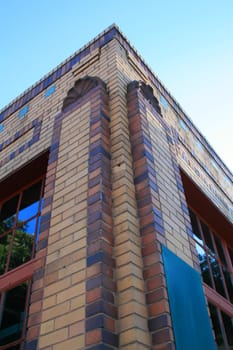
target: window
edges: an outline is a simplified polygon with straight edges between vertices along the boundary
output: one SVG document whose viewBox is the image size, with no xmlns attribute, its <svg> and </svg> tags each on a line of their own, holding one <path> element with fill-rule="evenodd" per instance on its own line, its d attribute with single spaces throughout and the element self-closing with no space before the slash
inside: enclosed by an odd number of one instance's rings
<svg viewBox="0 0 233 350">
<path fill-rule="evenodd" d="M 25 319 L 25 311 L 27 308 L 27 301 L 29 294 L 29 282 L 24 282 L 23 284 L 19 285 L 12 289 L 2 293 L 0 297 L 1 306 L 0 307 L 0 348 L 3 349 L 20 350 L 20 344 L 24 334 Z"/>
<path fill-rule="evenodd" d="M 233 350 L 233 308 L 229 305 L 233 303 L 233 251 L 220 236 L 219 236 L 200 218 L 189 208 L 192 227 L 193 235 L 199 260 L 203 281 L 207 285 L 211 288 L 211 289 L 206 289 L 206 293 L 208 301 L 210 315 L 216 342 L 218 350 Z M 215 292 L 213 295 L 209 292 L 212 288 Z M 224 299 L 226 299 L 226 306 L 224 310 Z"/>
<path fill-rule="evenodd" d="M 21 265 L 30 260 L 33 256 L 38 235 L 39 229 L 40 216 L 42 201 L 43 177 L 31 185 L 22 189 L 6 200 L 0 203 L 0 274 L 3 274 Z"/>
<path fill-rule="evenodd" d="M 218 350 L 232 350 L 233 348 L 233 319 L 231 318 L 217 307 L 210 303 L 209 302 L 209 307 L 211 319 L 215 336 L 216 343 L 218 347 Z"/>
<path fill-rule="evenodd" d="M 233 304 L 233 286 L 232 263 L 230 260 L 229 251 L 231 251 L 224 241 L 214 232 L 190 209 L 190 214 L 191 222 L 193 230 L 193 237 L 195 241 L 202 275 L 203 281 L 212 288 L 218 293 L 226 299 Z"/>
<path fill-rule="evenodd" d="M 43 202 L 43 193 L 48 154 L 46 153 L 19 170 L 19 171 L 0 183 L 0 290 L 0 350 L 22 350 L 25 333 L 31 285 L 31 278 L 35 270 L 35 259 L 34 259 L 40 228 L 41 211 Z"/>
</svg>

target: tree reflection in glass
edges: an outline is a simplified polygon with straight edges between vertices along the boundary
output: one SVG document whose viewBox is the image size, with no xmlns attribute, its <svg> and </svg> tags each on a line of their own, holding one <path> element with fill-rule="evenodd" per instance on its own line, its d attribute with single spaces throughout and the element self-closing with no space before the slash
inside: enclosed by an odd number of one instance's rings
<svg viewBox="0 0 233 350">
<path fill-rule="evenodd" d="M 40 213 L 40 209 L 42 201 L 41 193 L 42 181 L 39 181 L 4 203 L 0 211 L 0 274 L 15 268 L 31 259 L 33 253 L 35 240 L 38 238 L 38 234 Z"/>
<path fill-rule="evenodd" d="M 206 283 L 210 286 L 213 287 L 210 273 L 209 264 L 207 255 L 205 251 L 202 247 L 197 244 L 196 245 L 196 249 L 197 249 L 200 266 L 202 274 L 203 279 L 205 283 Z"/>
<path fill-rule="evenodd" d="M 25 227 L 23 227 L 19 230 L 15 231 L 15 232 L 10 259 L 9 266 L 8 270 L 15 268 L 28 261 L 31 259 L 33 243 L 34 237 L 26 232 L 24 232 L 28 229 Z"/>
</svg>

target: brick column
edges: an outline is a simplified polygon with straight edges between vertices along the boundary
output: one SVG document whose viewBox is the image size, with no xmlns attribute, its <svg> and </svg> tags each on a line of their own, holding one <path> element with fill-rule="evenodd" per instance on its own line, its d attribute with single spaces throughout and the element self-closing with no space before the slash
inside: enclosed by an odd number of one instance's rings
<svg viewBox="0 0 233 350">
<path fill-rule="evenodd" d="M 160 110 L 156 98 L 153 96 L 152 89 L 143 83 L 133 82 L 128 85 L 127 101 L 128 107 L 129 126 L 132 149 L 134 176 L 134 181 L 136 192 L 136 196 L 142 241 L 143 271 L 146 289 L 146 299 L 149 317 L 148 322 L 148 326 L 151 336 L 152 349 L 157 350 L 168 350 L 175 349 L 168 298 L 161 251 L 161 243 L 165 243 L 163 220 L 156 177 L 155 166 L 155 160 L 153 156 L 152 148 L 149 129 L 146 112 L 146 103 L 149 103 L 153 108 L 155 114 L 159 114 Z"/>
<path fill-rule="evenodd" d="M 41 225 L 41 230 L 36 257 L 38 261 L 38 269 L 33 278 L 31 301 L 28 323 L 27 339 L 23 350 L 52 349 L 60 350 L 68 347 L 78 349 L 116 349 L 118 345 L 118 338 L 116 334 L 115 321 L 117 314 L 117 309 L 115 305 L 114 260 L 112 256 L 113 244 L 111 202 L 111 166 L 108 100 L 106 85 L 99 78 L 85 77 L 77 81 L 64 100 L 62 112 L 56 115 L 50 148 Z M 69 139 L 68 131 L 76 133 Z M 78 191 L 76 183 L 81 186 Z M 66 168 L 71 172 L 66 174 Z M 88 164 L 84 162 L 87 157 Z"/>
<path fill-rule="evenodd" d="M 109 119 L 108 96 L 105 87 L 101 86 L 92 97 L 92 103 L 90 127 L 89 163 L 88 174 L 88 207 L 87 230 L 87 270 L 86 293 L 86 322 L 85 326 L 86 336 L 86 349 L 94 350 L 99 349 L 118 349 L 118 337 L 116 334 L 115 321 L 117 317 L 117 309 L 115 305 L 115 286 L 114 277 L 115 261 L 113 257 L 112 207 L 111 182 L 111 150 L 109 126 L 110 118 Z"/>
</svg>

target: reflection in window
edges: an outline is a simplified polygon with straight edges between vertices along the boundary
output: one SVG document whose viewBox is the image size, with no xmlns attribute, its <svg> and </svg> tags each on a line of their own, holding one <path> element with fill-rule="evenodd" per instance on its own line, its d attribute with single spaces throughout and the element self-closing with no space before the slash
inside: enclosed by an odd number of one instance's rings
<svg viewBox="0 0 233 350">
<path fill-rule="evenodd" d="M 8 269 L 9 270 L 13 269 L 22 264 L 25 263 L 31 259 L 33 244 L 34 240 L 33 236 L 29 234 L 25 231 L 28 231 L 22 227 L 22 228 L 15 231 L 12 248 L 11 247 L 11 252 L 9 264 Z"/>
<path fill-rule="evenodd" d="M 4 203 L 2 206 L 0 214 L 0 234 L 2 230 L 3 231 L 6 231 L 14 226 L 15 222 L 15 218 L 17 210 L 17 205 L 19 200 L 19 196 L 17 195 Z"/>
<path fill-rule="evenodd" d="M 213 285 L 211 277 L 211 272 L 209 266 L 210 266 L 209 261 L 208 255 L 206 253 L 204 249 L 199 246 L 198 246 L 197 250 L 199 259 L 199 262 L 202 274 L 202 277 L 205 283 L 206 283 L 210 286 L 213 287 Z"/>
<path fill-rule="evenodd" d="M 199 226 L 196 215 L 190 210 L 189 211 L 191 221 L 193 234 L 196 241 L 201 245 L 203 245 L 203 242 L 200 229 Z"/>
<path fill-rule="evenodd" d="M 1 294 L 0 299 L 0 345 L 2 350 L 4 345 L 9 344 L 16 341 L 22 337 L 23 326 L 25 310 L 25 306 L 27 295 L 28 287 L 28 283 L 24 283 L 14 288 Z M 15 344 L 17 345 L 12 345 L 9 349 L 19 349 L 19 345 Z"/>
<path fill-rule="evenodd" d="M 229 247 L 228 249 L 229 253 L 232 265 L 233 267 L 233 249 L 232 251 Z"/>
<path fill-rule="evenodd" d="M 17 267 L 20 265 L 25 263 L 31 259 L 34 253 L 36 240 L 38 239 L 41 207 L 42 206 L 43 184 L 44 180 L 40 178 L 40 180 L 24 189 L 8 200 L 0 204 L 0 274 L 1 274 Z"/>
<path fill-rule="evenodd" d="M 226 256 L 228 253 L 228 251 L 231 256 L 232 250 L 224 246 L 219 236 L 210 229 L 207 224 L 200 220 L 196 214 L 190 210 L 190 217 L 192 226 L 193 236 L 195 242 L 201 270 L 202 274 L 203 281 L 212 288 L 229 301 L 233 304 L 233 277 L 230 271 L 232 271 L 232 267 L 227 262 Z"/>
<path fill-rule="evenodd" d="M 31 218 L 36 215 L 38 211 L 40 195 L 41 183 L 39 182 L 32 186 L 28 189 L 23 192 L 18 215 L 18 221 L 25 221 Z"/>
<path fill-rule="evenodd" d="M 233 319 L 231 318 L 225 313 L 212 304 L 210 303 L 209 302 L 209 307 L 212 324 L 215 336 L 215 340 L 217 345 L 218 350 L 232 350 L 233 348 Z"/>
</svg>

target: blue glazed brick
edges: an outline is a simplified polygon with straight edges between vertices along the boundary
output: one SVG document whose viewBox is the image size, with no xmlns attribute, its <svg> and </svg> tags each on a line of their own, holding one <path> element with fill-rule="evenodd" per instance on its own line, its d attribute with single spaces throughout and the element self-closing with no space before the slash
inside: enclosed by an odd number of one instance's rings
<svg viewBox="0 0 233 350">
<path fill-rule="evenodd" d="M 27 105 L 28 106 L 24 106 L 18 113 L 18 117 L 21 118 L 25 116 L 29 110 L 29 106 Z"/>
<path fill-rule="evenodd" d="M 147 171 L 145 172 L 142 174 L 141 174 L 134 178 L 134 183 L 137 184 L 138 184 L 148 178 L 148 173 Z"/>
<path fill-rule="evenodd" d="M 20 134 L 19 130 L 18 132 L 15 133 L 14 137 L 15 139 L 19 138 Z"/>
<path fill-rule="evenodd" d="M 2 124 L 0 124 L 0 133 L 3 131 L 4 127 L 4 125 Z"/>
<path fill-rule="evenodd" d="M 104 260 L 104 253 L 105 252 L 101 251 L 93 255 L 88 257 L 87 260 L 87 265 L 88 267 L 98 262 L 103 262 Z"/>
<path fill-rule="evenodd" d="M 104 315 L 102 314 L 95 316 L 86 320 L 86 331 L 88 331 L 98 328 L 103 328 L 104 326 Z"/>
<path fill-rule="evenodd" d="M 87 349 L 92 350 L 110 350 L 114 349 L 112 347 L 107 345 L 103 343 L 102 343 L 95 345 Z"/>
<path fill-rule="evenodd" d="M 158 187 L 156 183 L 150 179 L 149 182 L 149 186 L 156 192 L 158 192 Z"/>
<path fill-rule="evenodd" d="M 156 231 L 157 232 L 161 234 L 162 235 L 164 235 L 164 227 L 159 224 L 155 223 L 154 226 L 154 227 Z"/>
<path fill-rule="evenodd" d="M 12 152 L 10 155 L 10 160 L 14 159 L 15 155 L 15 152 Z"/>
<path fill-rule="evenodd" d="M 2 122 L 4 120 L 6 112 L 5 114 L 5 111 L 3 111 L 0 115 L 0 122 Z"/>
<path fill-rule="evenodd" d="M 184 212 L 189 215 L 189 211 L 187 205 L 184 203 L 182 203 L 181 206 Z"/>
<path fill-rule="evenodd" d="M 111 159 L 111 157 L 110 153 L 105 150 L 102 146 L 99 146 L 94 149 L 90 151 L 90 157 L 92 157 L 100 153 L 101 154 L 102 154 L 108 158 L 109 159 Z"/>
<path fill-rule="evenodd" d="M 146 150 L 144 150 L 144 154 L 146 158 L 150 160 L 152 163 L 154 160 L 154 159 L 151 153 L 150 153 Z"/>
<path fill-rule="evenodd" d="M 25 149 L 25 145 L 22 145 L 19 149 L 19 153 L 22 153 L 24 150 Z"/>
<path fill-rule="evenodd" d="M 160 101 L 164 108 L 167 109 L 168 109 L 169 105 L 166 99 L 161 95 L 160 96 Z"/>
<path fill-rule="evenodd" d="M 150 149 L 152 149 L 152 145 L 150 140 L 146 137 L 144 135 L 143 139 L 143 143 Z"/>
<path fill-rule="evenodd" d="M 35 339 L 30 342 L 26 342 L 24 345 L 24 350 L 36 350 L 37 348 L 37 343 L 38 343 L 37 339 Z"/>
<path fill-rule="evenodd" d="M 46 98 L 52 95 L 56 90 L 56 86 L 54 85 L 50 87 L 46 90 L 44 95 Z"/>
<path fill-rule="evenodd" d="M 71 62 L 72 66 L 76 64 L 76 63 L 80 61 L 80 56 L 78 53 L 76 56 L 72 58 Z"/>
<path fill-rule="evenodd" d="M 114 346 L 116 348 L 118 348 L 118 336 L 115 334 L 105 329 L 103 329 L 102 332 L 103 341 L 108 344 Z"/>
</svg>

